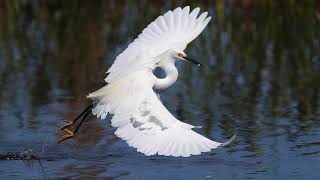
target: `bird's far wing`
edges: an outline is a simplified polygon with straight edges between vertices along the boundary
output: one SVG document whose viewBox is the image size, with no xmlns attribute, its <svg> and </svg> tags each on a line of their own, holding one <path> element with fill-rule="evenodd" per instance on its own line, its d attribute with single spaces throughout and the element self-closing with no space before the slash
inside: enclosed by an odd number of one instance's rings
<svg viewBox="0 0 320 180">
<path fill-rule="evenodd" d="M 130 76 L 123 78 L 119 81 L 107 85 L 100 90 L 89 95 L 89 98 L 98 100 L 92 114 L 99 116 L 97 117 L 105 118 L 108 112 L 114 114 L 111 121 L 111 126 L 118 128 L 115 133 L 119 137 L 126 141 L 130 145 L 146 155 L 152 155 L 156 154 L 170 156 L 181 156 L 186 157 L 209 151 L 220 146 L 224 145 L 224 143 L 215 142 L 200 135 L 192 130 L 193 126 L 182 122 L 176 119 L 165 107 L 158 98 L 153 89 L 154 82 L 152 71 L 139 71 L 131 74 Z"/>
<path fill-rule="evenodd" d="M 200 8 L 195 8 L 191 13 L 188 5 L 182 9 L 179 7 L 172 11 L 171 10 L 160 16 L 154 21 L 149 24 L 142 32 L 122 53 L 117 56 L 115 61 L 108 71 L 108 75 L 105 79 L 106 82 L 110 83 L 135 71 L 145 68 L 154 68 L 155 64 L 158 60 L 156 57 L 167 50 L 173 48 L 183 51 L 186 48 L 187 44 L 197 37 L 203 30 L 210 21 L 211 17 L 207 17 L 208 13 L 206 11 L 199 16 L 198 15 Z"/>
</svg>

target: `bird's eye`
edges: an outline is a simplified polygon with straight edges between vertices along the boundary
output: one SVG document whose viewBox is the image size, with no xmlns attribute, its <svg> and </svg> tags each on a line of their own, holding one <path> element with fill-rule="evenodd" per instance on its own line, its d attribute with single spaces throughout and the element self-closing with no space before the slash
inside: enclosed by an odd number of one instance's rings
<svg viewBox="0 0 320 180">
<path fill-rule="evenodd" d="M 182 58 L 185 56 L 181 53 L 178 53 L 178 56 Z"/>
</svg>

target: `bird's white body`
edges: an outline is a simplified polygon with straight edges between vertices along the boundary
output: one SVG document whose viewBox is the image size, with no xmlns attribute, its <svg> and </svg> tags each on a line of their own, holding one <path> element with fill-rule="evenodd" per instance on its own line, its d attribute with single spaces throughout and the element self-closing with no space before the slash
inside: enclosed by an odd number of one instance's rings
<svg viewBox="0 0 320 180">
<path fill-rule="evenodd" d="M 158 17 L 155 21 L 151 23 L 125 51 L 119 55 L 114 63 L 108 71 L 109 74 L 105 80 L 108 84 L 102 88 L 88 95 L 88 97 L 94 101 L 95 106 L 92 112 L 98 117 L 105 119 L 108 113 L 113 114 L 111 125 L 117 129 L 115 135 L 123 139 L 130 145 L 146 155 L 153 155 L 180 156 L 187 157 L 191 155 L 196 155 L 202 152 L 206 152 L 225 144 L 213 141 L 193 131 L 194 126 L 188 124 L 180 121 L 173 116 L 165 107 L 161 102 L 156 93 L 157 91 L 164 90 L 176 82 L 178 75 L 178 71 L 175 66 L 175 61 L 180 59 L 177 55 L 178 51 L 182 53 L 188 43 L 198 36 L 208 23 L 210 19 L 205 12 L 197 18 L 199 7 L 189 13 L 189 6 L 182 9 L 180 8 L 168 12 L 163 16 Z M 166 77 L 162 79 L 157 78 L 153 73 L 154 67 L 162 67 L 166 74 Z"/>
</svg>

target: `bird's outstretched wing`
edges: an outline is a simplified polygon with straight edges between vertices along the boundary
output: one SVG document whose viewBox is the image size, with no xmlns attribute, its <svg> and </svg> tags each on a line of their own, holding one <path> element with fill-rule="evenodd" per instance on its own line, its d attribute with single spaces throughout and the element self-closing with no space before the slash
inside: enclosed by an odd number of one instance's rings
<svg viewBox="0 0 320 180">
<path fill-rule="evenodd" d="M 106 82 L 110 83 L 123 77 L 135 71 L 146 68 L 154 68 L 158 60 L 156 57 L 167 50 L 174 48 L 182 51 L 186 48 L 187 44 L 197 37 L 203 30 L 210 21 L 211 17 L 207 17 L 208 13 L 205 12 L 198 16 L 200 9 L 196 7 L 191 13 L 188 5 L 182 9 L 179 7 L 172 11 L 171 10 L 160 16 L 154 21 L 150 23 L 134 41 L 120 54 L 116 58 L 113 64 L 107 72 L 109 75 L 105 79 Z"/>
<path fill-rule="evenodd" d="M 197 133 L 192 130 L 193 126 L 178 120 L 168 111 L 158 98 L 153 89 L 155 78 L 151 70 L 145 70 L 143 71 L 138 71 L 107 85 L 101 89 L 87 96 L 94 100 L 96 104 L 93 110 L 93 114 L 104 119 L 108 113 L 113 114 L 111 125 L 117 128 L 115 134 L 124 140 L 130 145 L 146 155 L 152 155 L 156 154 L 170 156 L 180 156 L 187 157 L 191 155 L 196 155 L 202 153 L 226 144 L 212 141 Z"/>
</svg>

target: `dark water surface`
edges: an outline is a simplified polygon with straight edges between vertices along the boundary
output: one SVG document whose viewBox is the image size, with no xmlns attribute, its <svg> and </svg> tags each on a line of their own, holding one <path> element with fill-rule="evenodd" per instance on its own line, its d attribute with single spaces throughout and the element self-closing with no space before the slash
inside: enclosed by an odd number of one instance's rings
<svg viewBox="0 0 320 180">
<path fill-rule="evenodd" d="M 41 161 L 0 160 L 0 179 L 139 179 L 320 179 L 320 174 L 320 9 L 320 1 L 257 1 L 253 0 L 241 1 L 204 1 L 200 2 L 148 1 L 100 1 L 0 0 L 0 154 L 30 152 L 39 155 Z M 139 33 L 147 24 L 155 19 L 158 15 L 176 7 L 186 5 L 199 6 L 204 10 L 208 10 L 214 19 L 205 30 L 185 51 L 207 66 L 201 69 L 182 63 L 178 63 L 180 76 L 177 83 L 162 95 L 163 102 L 176 117 L 192 124 L 204 126 L 198 132 L 217 141 L 224 141 L 237 131 L 237 138 L 230 146 L 201 155 L 188 158 L 178 158 L 157 156 L 147 157 L 128 147 L 126 143 L 113 135 L 114 131 L 108 120 L 100 120 L 93 117 L 84 125 L 75 139 L 61 144 L 55 144 L 59 134 L 56 129 L 63 124 L 63 119 L 71 119 L 90 103 L 84 96 L 103 85 L 106 71 L 116 57 Z"/>
</svg>

